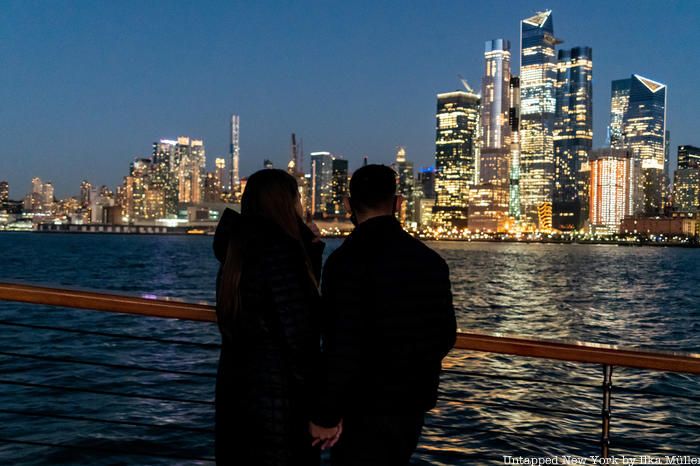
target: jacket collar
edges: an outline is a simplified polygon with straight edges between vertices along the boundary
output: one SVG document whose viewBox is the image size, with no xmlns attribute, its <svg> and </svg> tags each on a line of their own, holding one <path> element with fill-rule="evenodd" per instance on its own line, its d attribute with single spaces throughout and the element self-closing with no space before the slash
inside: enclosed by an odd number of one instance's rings
<svg viewBox="0 0 700 466">
<path fill-rule="evenodd" d="M 384 215 L 382 216 L 374 217 L 367 220 L 358 225 L 353 231 L 350 236 L 354 239 L 359 240 L 369 239 L 377 237 L 390 235 L 402 230 L 400 222 L 396 219 L 394 215 Z"/>
</svg>

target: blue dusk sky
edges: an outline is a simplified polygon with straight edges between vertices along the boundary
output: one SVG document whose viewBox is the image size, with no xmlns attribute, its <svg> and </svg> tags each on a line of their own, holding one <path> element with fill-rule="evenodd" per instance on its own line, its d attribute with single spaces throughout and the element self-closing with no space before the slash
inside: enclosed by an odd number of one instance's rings
<svg viewBox="0 0 700 466">
<path fill-rule="evenodd" d="M 480 88 L 484 41 L 494 38 L 511 39 L 514 74 L 519 68 L 519 20 L 540 10 L 553 9 L 555 34 L 565 42 L 559 47 L 592 46 L 594 62 L 594 146 L 603 146 L 609 117 L 610 81 L 637 73 L 668 85 L 668 119 L 674 156 L 678 144 L 699 144 L 700 1 L 429 1 L 369 2 L 93 1 L 0 1 L 0 125 L 3 143 L 0 149 L 0 179 L 10 181 L 11 197 L 19 199 L 28 192 L 33 175 L 54 183 L 58 197 L 77 194 L 81 179 L 113 187 L 120 183 L 134 157 L 150 156 L 153 141 L 185 135 L 205 139 L 208 163 L 228 152 L 228 123 L 231 112 L 241 115 L 241 172 L 244 176 L 259 168 L 267 157 L 280 167 L 287 164 L 291 131 L 303 139 L 305 152 L 327 150 L 347 158 L 353 170 L 366 154 L 372 162 L 390 163 L 399 144 L 407 147 L 408 158 L 420 166 L 433 164 L 435 93 L 461 88 L 457 76 L 461 74 L 476 88 Z"/>
</svg>

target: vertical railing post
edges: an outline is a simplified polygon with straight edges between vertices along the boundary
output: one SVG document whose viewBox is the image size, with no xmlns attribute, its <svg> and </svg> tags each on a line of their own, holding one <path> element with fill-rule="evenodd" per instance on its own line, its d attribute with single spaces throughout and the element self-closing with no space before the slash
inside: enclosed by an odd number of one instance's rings
<svg viewBox="0 0 700 466">
<path fill-rule="evenodd" d="M 601 453 L 601 457 L 605 458 L 609 458 L 610 437 L 611 398 L 612 390 L 612 370 L 613 366 L 607 364 L 603 366 L 603 382 L 602 386 L 603 394 L 602 417 Z"/>
</svg>

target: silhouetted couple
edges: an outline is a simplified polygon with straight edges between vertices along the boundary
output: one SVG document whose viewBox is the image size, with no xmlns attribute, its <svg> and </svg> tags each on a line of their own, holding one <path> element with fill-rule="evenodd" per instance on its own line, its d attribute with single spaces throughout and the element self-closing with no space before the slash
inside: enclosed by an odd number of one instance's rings
<svg viewBox="0 0 700 466">
<path fill-rule="evenodd" d="M 217 315 L 223 341 L 216 387 L 216 456 L 218 465 L 264 466 L 269 465 L 318 466 L 321 449 L 331 447 L 331 465 L 407 466 L 419 440 L 426 412 L 435 406 L 442 359 L 454 345 L 456 330 L 448 268 L 439 255 L 404 231 L 394 215 L 401 202 L 396 195 L 396 172 L 383 165 L 368 165 L 357 170 L 350 181 L 350 198 L 344 201 L 357 228 L 327 260 L 320 280 L 323 248 L 317 229 L 304 223 L 296 179 L 282 170 L 266 169 L 250 175 L 242 198 L 241 214 L 226 209 L 214 237 L 214 251 L 221 265 L 217 280 Z"/>
</svg>

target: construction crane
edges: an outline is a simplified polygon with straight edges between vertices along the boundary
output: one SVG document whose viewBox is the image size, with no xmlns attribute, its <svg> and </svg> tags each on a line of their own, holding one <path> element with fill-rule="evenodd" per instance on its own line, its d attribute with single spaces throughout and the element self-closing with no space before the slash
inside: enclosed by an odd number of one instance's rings
<svg viewBox="0 0 700 466">
<path fill-rule="evenodd" d="M 468 83 L 466 79 L 460 74 L 458 74 L 458 77 L 462 84 L 468 92 L 472 93 L 476 93 L 475 92 Z"/>
</svg>

